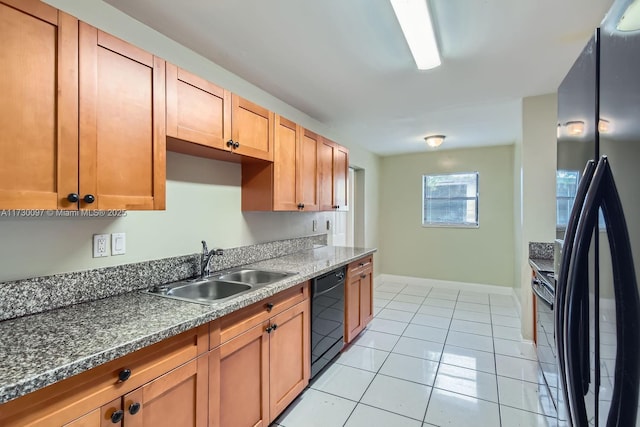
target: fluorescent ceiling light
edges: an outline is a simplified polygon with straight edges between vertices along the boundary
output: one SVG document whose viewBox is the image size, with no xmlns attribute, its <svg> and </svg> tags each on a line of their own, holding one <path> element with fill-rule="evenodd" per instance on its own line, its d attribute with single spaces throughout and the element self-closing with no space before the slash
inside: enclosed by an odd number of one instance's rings
<svg viewBox="0 0 640 427">
<path fill-rule="evenodd" d="M 433 69 L 441 64 L 439 52 L 427 3 L 427 0 L 390 0 L 390 1 L 416 63 L 418 69 L 423 70 Z"/>
</svg>

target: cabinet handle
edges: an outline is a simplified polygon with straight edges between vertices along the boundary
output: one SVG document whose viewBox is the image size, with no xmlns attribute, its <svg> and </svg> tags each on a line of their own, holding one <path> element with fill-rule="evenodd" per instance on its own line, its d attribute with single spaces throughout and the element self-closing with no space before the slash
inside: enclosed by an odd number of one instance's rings
<svg viewBox="0 0 640 427">
<path fill-rule="evenodd" d="M 91 194 L 88 194 L 84 196 L 83 201 L 88 204 L 90 204 L 94 203 L 95 199 L 95 196 Z"/>
<path fill-rule="evenodd" d="M 266 309 L 267 312 L 271 312 L 274 306 L 274 304 L 272 303 L 268 303 L 265 305 Z"/>
<path fill-rule="evenodd" d="M 226 147 L 233 148 L 234 146 L 234 142 L 233 140 L 229 140 L 230 141 L 227 141 L 226 145 L 228 146 Z"/>
<path fill-rule="evenodd" d="M 361 276 L 359 276 L 363 279 L 367 277 L 366 276 L 365 274 L 361 274 Z"/>
<path fill-rule="evenodd" d="M 136 403 L 132 403 L 129 407 L 129 413 L 132 415 L 134 415 L 138 413 L 141 407 L 141 404 L 138 402 L 134 402 Z"/>
<path fill-rule="evenodd" d="M 334 209 L 338 209 L 341 207 L 338 205 L 334 205 L 333 207 Z"/>
<path fill-rule="evenodd" d="M 74 193 L 69 193 L 67 197 L 67 200 L 72 203 L 75 203 L 79 201 L 79 197 L 78 194 Z"/>
<path fill-rule="evenodd" d="M 269 326 L 264 330 L 268 333 L 270 333 L 273 329 L 273 327 L 271 326 Z"/>
<path fill-rule="evenodd" d="M 360 262 L 359 265 L 361 267 L 363 267 L 365 264 L 366 263 Z"/>
<path fill-rule="evenodd" d="M 300 203 L 297 205 L 298 210 L 299 209 L 303 209 L 304 208 L 304 204 Z"/>
<path fill-rule="evenodd" d="M 279 327 L 278 326 L 277 324 L 273 324 L 272 326 L 272 330 L 276 331 L 275 330 Z"/>
<path fill-rule="evenodd" d="M 130 378 L 131 374 L 131 370 L 129 369 L 123 369 L 123 370 L 119 372 L 118 376 L 119 380 L 118 382 L 122 382 L 126 381 Z"/>
<path fill-rule="evenodd" d="M 110 418 L 112 423 L 116 424 L 121 422 L 124 416 L 124 411 L 122 410 L 118 410 L 113 412 Z"/>
<path fill-rule="evenodd" d="M 240 146 L 240 143 L 236 141 L 235 143 L 234 141 L 233 148 L 236 149 Z"/>
</svg>

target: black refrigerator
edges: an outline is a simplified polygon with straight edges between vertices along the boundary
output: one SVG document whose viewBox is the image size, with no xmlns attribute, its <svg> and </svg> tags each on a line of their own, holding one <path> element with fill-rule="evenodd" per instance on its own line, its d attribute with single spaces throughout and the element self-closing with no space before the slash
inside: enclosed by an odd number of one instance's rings
<svg viewBox="0 0 640 427">
<path fill-rule="evenodd" d="M 640 302 L 637 273 L 640 269 L 640 1 L 617 0 L 561 84 L 558 90 L 557 205 L 558 237 L 564 241 L 556 272 L 555 331 L 558 361 L 558 425 L 640 427 L 638 414 L 640 381 Z"/>
</svg>

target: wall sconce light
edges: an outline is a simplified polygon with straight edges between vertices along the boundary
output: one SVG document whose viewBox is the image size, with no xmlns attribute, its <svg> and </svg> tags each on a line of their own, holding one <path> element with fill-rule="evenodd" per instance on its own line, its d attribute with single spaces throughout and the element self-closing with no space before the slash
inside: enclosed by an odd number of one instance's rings
<svg viewBox="0 0 640 427">
<path fill-rule="evenodd" d="M 431 148 L 436 148 L 442 144 L 446 136 L 442 135 L 432 135 L 424 138 L 428 146 L 433 147 Z"/>
<path fill-rule="evenodd" d="M 565 124 L 569 136 L 580 136 L 584 134 L 584 129 L 585 123 L 582 121 L 570 121 Z"/>
</svg>

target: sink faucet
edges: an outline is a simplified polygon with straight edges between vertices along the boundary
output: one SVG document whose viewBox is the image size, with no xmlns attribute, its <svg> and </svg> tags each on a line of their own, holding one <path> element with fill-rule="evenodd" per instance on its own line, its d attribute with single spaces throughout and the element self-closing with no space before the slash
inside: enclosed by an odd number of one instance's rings
<svg viewBox="0 0 640 427">
<path fill-rule="evenodd" d="M 206 241 L 203 240 L 202 242 L 201 266 L 200 277 L 198 278 L 202 279 L 206 277 L 210 274 L 209 264 L 212 256 L 223 256 L 223 249 L 213 249 L 209 252 Z"/>
</svg>

